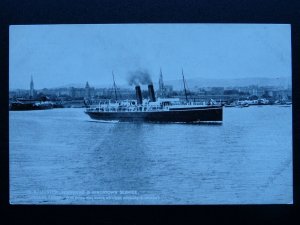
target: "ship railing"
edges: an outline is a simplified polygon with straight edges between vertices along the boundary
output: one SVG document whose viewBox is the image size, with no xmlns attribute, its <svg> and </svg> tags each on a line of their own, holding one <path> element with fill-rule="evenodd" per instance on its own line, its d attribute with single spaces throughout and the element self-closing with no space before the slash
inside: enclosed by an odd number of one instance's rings
<svg viewBox="0 0 300 225">
<path fill-rule="evenodd" d="M 101 112 L 99 111 L 106 112 L 140 112 L 159 111 L 164 111 L 169 110 L 169 107 L 164 107 L 161 105 L 150 105 L 146 104 L 142 105 L 129 105 L 131 106 L 126 105 L 122 105 L 114 106 L 107 104 L 101 104 L 92 106 L 91 107 L 86 109 L 87 112 Z"/>
</svg>

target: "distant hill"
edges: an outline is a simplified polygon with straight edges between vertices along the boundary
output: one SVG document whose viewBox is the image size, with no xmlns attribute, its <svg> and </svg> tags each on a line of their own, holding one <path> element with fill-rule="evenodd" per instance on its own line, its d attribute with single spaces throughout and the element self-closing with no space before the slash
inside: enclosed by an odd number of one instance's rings
<svg viewBox="0 0 300 225">
<path fill-rule="evenodd" d="M 252 85 L 265 86 L 282 86 L 286 88 L 290 85 L 291 85 L 291 78 L 285 77 L 270 78 L 252 77 L 253 78 L 249 78 L 227 79 L 214 79 L 198 78 L 194 78 L 186 79 L 187 84 L 189 89 L 199 88 L 204 87 L 240 87 Z M 181 89 L 183 88 L 183 84 L 182 80 L 177 79 L 179 80 L 168 80 L 164 81 L 165 85 L 172 85 L 174 90 L 175 89 Z"/>
<path fill-rule="evenodd" d="M 69 83 L 71 84 L 59 85 L 61 86 L 51 87 L 47 89 L 53 89 L 66 88 L 72 88 L 70 87 L 78 88 L 85 88 L 86 83 Z M 101 88 L 111 88 L 112 86 L 112 84 L 108 84 L 94 85 L 93 83 L 89 83 L 90 87 Z"/>
<path fill-rule="evenodd" d="M 186 79 L 187 85 L 190 90 L 191 90 L 203 87 L 240 87 L 252 85 L 265 86 L 281 86 L 285 88 L 291 85 L 291 78 L 286 77 L 268 78 L 254 77 L 249 78 L 227 79 L 216 79 L 198 78 L 194 78 Z M 174 90 L 183 90 L 183 84 L 182 79 L 178 79 L 174 80 L 164 80 L 165 85 L 172 85 Z M 76 87 L 75 88 L 85 88 L 85 83 L 71 83 L 54 87 L 45 87 L 49 89 L 64 88 Z M 112 88 L 114 84 L 97 84 L 89 83 L 91 87 L 98 88 Z M 132 87 L 126 84 L 120 84 L 116 83 L 118 88 L 130 88 L 134 89 L 133 85 Z M 154 82 L 154 87 L 157 91 L 158 87 L 158 82 Z M 142 89 L 146 89 L 146 85 L 142 85 Z"/>
</svg>

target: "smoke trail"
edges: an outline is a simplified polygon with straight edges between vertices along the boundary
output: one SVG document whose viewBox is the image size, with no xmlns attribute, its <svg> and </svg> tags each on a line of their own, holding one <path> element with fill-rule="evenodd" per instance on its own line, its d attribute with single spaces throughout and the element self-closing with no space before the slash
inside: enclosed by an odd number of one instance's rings
<svg viewBox="0 0 300 225">
<path fill-rule="evenodd" d="M 129 85 L 140 85 L 140 84 L 144 85 L 152 83 L 152 80 L 150 74 L 145 70 L 135 70 L 137 71 L 129 72 L 129 74 L 128 81 Z"/>
</svg>

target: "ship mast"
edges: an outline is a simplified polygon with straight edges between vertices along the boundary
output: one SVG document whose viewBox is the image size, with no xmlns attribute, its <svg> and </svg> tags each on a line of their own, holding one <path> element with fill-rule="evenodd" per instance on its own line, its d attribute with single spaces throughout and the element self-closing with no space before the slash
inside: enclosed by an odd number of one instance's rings
<svg viewBox="0 0 300 225">
<path fill-rule="evenodd" d="M 113 84 L 115 95 L 116 100 L 117 100 L 117 96 L 116 87 L 114 75 L 113 70 L 112 72 L 113 80 Z"/>
<path fill-rule="evenodd" d="M 183 72 L 183 68 L 182 71 L 182 76 L 183 78 L 184 90 L 187 103 L 188 101 L 186 88 L 186 84 Z"/>
</svg>

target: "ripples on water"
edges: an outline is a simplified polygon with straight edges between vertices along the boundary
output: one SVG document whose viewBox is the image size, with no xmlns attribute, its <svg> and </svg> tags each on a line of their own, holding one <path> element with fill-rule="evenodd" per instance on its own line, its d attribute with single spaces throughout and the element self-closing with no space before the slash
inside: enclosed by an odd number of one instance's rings
<svg viewBox="0 0 300 225">
<path fill-rule="evenodd" d="M 198 124 L 109 123 L 105 123 L 91 120 L 81 109 L 57 109 L 41 111 L 10 112 L 10 202 L 14 204 L 115 204 L 245 204 L 292 203 L 292 120 L 290 107 L 266 106 L 262 107 L 234 108 L 224 108 L 224 120 L 222 125 Z"/>
</svg>

